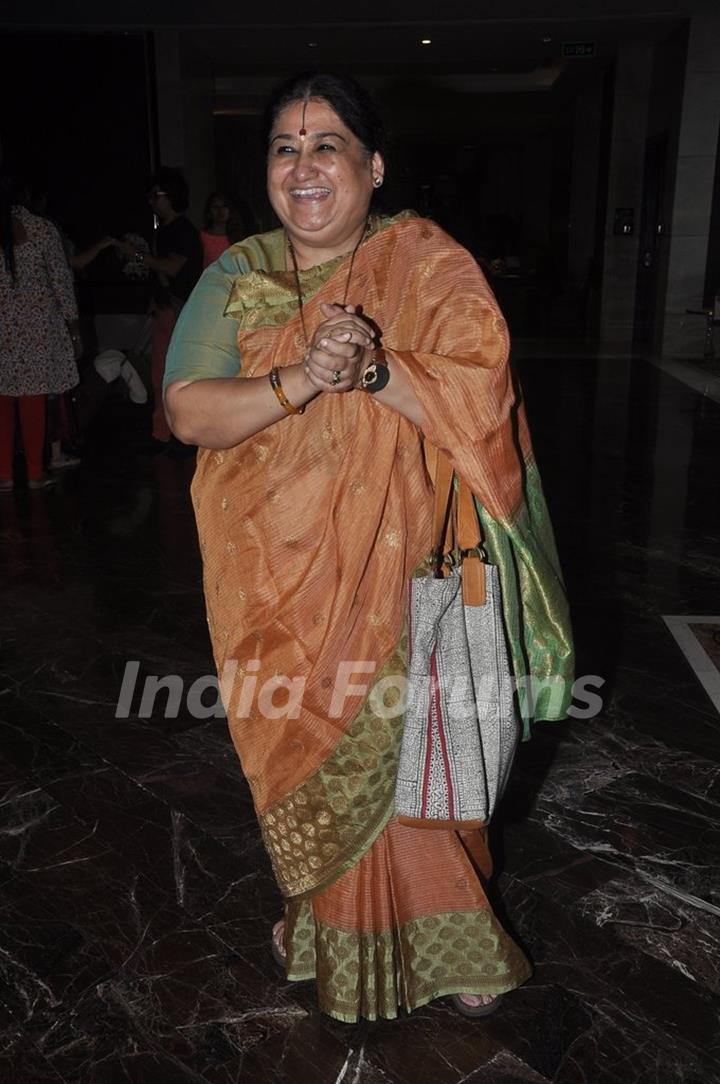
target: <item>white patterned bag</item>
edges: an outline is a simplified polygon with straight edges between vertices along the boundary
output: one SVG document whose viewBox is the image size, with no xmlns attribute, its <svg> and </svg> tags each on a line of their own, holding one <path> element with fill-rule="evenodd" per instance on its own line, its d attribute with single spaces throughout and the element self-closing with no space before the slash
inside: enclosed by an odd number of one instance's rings
<svg viewBox="0 0 720 1084">
<path fill-rule="evenodd" d="M 409 596 L 408 690 L 396 791 L 396 812 L 401 822 L 425 827 L 472 828 L 488 823 L 506 783 L 521 732 L 515 707 L 513 682 L 504 634 L 498 569 L 482 560 L 479 523 L 470 491 L 461 480 L 455 494 L 452 468 L 443 453 L 438 453 L 433 534 L 435 564 L 431 574 L 410 580 Z M 448 553 L 444 543 L 448 530 L 454 545 Z"/>
</svg>

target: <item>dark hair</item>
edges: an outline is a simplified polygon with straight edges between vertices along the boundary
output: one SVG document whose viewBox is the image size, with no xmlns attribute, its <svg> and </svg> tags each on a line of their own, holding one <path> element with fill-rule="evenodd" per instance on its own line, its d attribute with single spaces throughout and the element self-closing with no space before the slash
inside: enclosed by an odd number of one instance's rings
<svg viewBox="0 0 720 1084">
<path fill-rule="evenodd" d="M 350 131 L 357 137 L 369 156 L 376 152 L 384 155 L 386 140 L 385 127 L 378 107 L 369 92 L 351 77 L 334 73 L 316 72 L 302 72 L 289 79 L 278 87 L 271 96 L 264 114 L 263 135 L 267 146 L 273 126 L 279 113 L 292 102 L 322 99 L 328 103 Z"/>
<path fill-rule="evenodd" d="M 12 178 L 3 170 L 0 174 L 0 247 L 3 251 L 5 267 L 10 277 L 14 280 L 16 268 L 15 259 L 12 210 L 14 201 L 14 184 Z"/>
<path fill-rule="evenodd" d="M 203 224 L 206 229 L 211 226 L 210 207 L 213 201 L 218 201 L 228 208 L 229 214 L 226 230 L 228 239 L 233 243 L 246 237 L 252 230 L 247 218 L 238 206 L 236 200 L 223 191 L 213 191 L 208 195 L 203 212 Z"/>
<path fill-rule="evenodd" d="M 152 179 L 151 184 L 165 192 L 174 211 L 179 214 L 187 210 L 189 203 L 189 189 L 185 178 L 179 170 L 171 167 L 162 167 L 157 170 Z"/>
</svg>

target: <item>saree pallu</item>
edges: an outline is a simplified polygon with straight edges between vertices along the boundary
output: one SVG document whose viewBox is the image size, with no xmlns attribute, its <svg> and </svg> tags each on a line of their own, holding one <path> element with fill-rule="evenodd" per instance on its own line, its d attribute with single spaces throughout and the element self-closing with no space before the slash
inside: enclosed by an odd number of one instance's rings
<svg viewBox="0 0 720 1084">
<path fill-rule="evenodd" d="M 546 717 L 562 717 L 567 705 L 572 654 L 562 582 L 522 409 L 508 369 L 508 331 L 483 276 L 470 256 L 430 221 L 404 216 L 374 223 L 374 231 L 357 252 L 348 298 L 379 326 L 390 364 L 402 367 L 424 408 L 424 431 L 362 392 L 319 396 L 301 416 L 290 416 L 228 451 L 201 450 L 192 490 L 200 541 L 210 633 L 232 737 L 251 788 L 266 846 L 286 902 L 289 978 L 317 977 L 320 1006 L 338 1019 L 390 1017 L 450 992 L 500 993 L 516 986 L 529 975 L 529 963 L 493 917 L 483 887 L 491 863 L 483 834 L 407 828 L 393 818 L 393 800 L 402 717 L 398 706 L 408 657 L 403 627 L 407 579 L 427 555 L 433 494 L 423 455 L 424 439 L 444 449 L 475 495 L 486 529 L 490 560 L 501 565 L 507 633 L 517 674 L 560 681 L 564 694 L 539 705 Z M 236 279 L 225 314 L 239 321 L 240 379 L 296 362 L 305 350 L 293 275 L 282 269 L 283 251 L 271 238 L 243 246 L 249 271 Z M 348 264 L 345 258 L 300 273 L 308 330 L 321 322 L 320 303 L 342 297 Z"/>
</svg>

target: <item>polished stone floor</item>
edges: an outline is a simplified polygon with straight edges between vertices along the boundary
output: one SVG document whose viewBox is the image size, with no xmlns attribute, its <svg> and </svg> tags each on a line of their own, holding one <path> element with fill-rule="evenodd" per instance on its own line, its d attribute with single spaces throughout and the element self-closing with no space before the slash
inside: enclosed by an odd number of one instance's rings
<svg viewBox="0 0 720 1084">
<path fill-rule="evenodd" d="M 176 719 L 142 718 L 137 694 L 126 719 L 114 716 L 127 661 L 139 663 L 138 687 L 147 674 L 179 674 L 188 684 L 212 671 L 188 493 L 192 461 L 135 454 L 124 430 L 139 429 L 137 407 L 110 405 L 93 425 L 84 466 L 47 493 L 18 490 L 0 501 L 2 604 L 0 611 L 0 1081 L 156 1084 L 307 1081 L 327 1084 L 711 1084 L 720 1080 L 720 715 L 669 630 L 665 616 L 720 614 L 720 405 L 642 360 L 534 357 L 520 366 L 572 601 L 582 673 L 604 678 L 605 709 L 594 719 L 541 727 L 523 749 L 494 834 L 497 906 L 535 964 L 534 977 L 488 1021 L 466 1021 L 440 1001 L 396 1022 L 346 1026 L 317 1014 L 312 985 L 282 982 L 268 953 L 269 929 L 281 906 L 223 719 L 195 720 L 184 703 Z"/>
</svg>

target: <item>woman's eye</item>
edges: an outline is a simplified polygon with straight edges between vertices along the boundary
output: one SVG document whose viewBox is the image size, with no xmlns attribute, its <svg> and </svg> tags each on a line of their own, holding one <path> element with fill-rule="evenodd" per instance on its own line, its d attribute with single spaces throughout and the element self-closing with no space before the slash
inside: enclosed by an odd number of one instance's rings
<svg viewBox="0 0 720 1084">
<path fill-rule="evenodd" d="M 275 149 L 275 154 L 277 155 L 290 154 L 295 153 L 295 148 L 291 145 L 278 145 Z"/>
<path fill-rule="evenodd" d="M 323 143 L 317 146 L 317 151 L 333 152 L 337 149 L 331 144 L 327 143 Z"/>
</svg>

